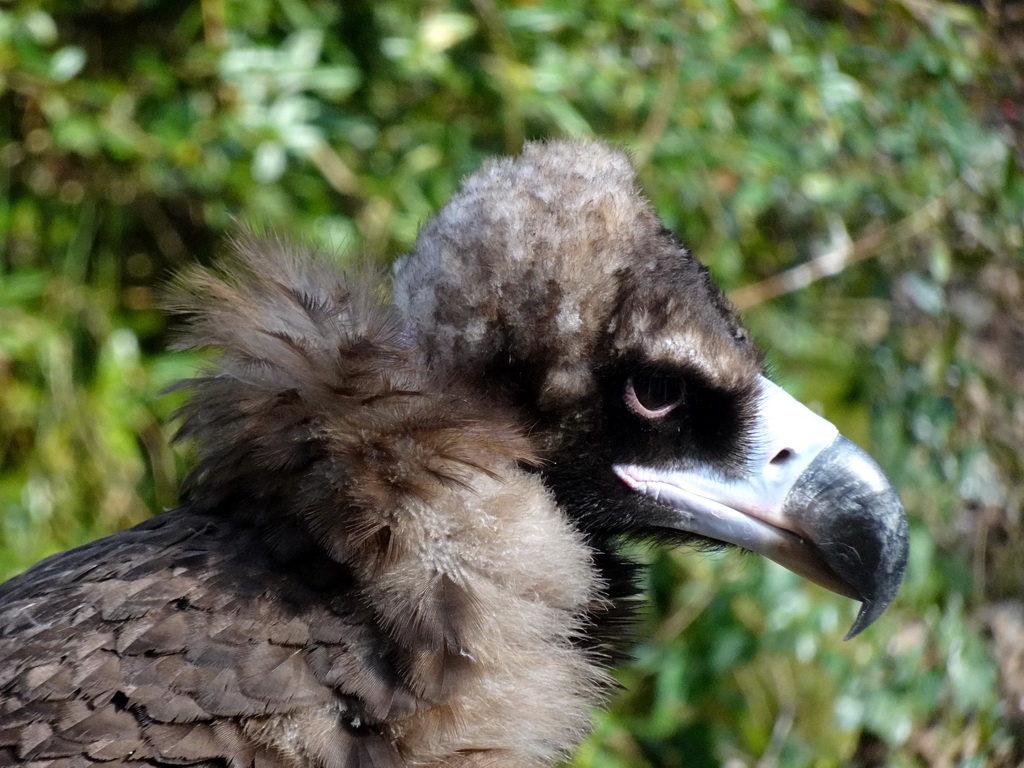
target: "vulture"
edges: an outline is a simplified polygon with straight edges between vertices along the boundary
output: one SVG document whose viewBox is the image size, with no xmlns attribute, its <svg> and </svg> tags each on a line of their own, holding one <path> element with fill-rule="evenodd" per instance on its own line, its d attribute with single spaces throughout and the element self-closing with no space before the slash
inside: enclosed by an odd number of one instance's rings
<svg viewBox="0 0 1024 768">
<path fill-rule="evenodd" d="M 528 143 L 519 157 L 487 161 L 424 228 L 392 280 L 366 269 L 346 275 L 318 249 L 272 236 L 239 235 L 230 259 L 215 268 L 194 268 L 174 281 L 167 304 L 182 317 L 182 346 L 216 351 L 208 368 L 178 386 L 187 392 L 178 435 L 195 445 L 195 465 L 184 484 L 182 505 L 132 528 L 46 559 L 0 587 L 0 766 L 72 768 L 151 766 L 371 768 L 537 768 L 563 760 L 588 733 L 590 712 L 612 689 L 608 672 L 628 645 L 640 579 L 622 544 L 634 539 L 674 545 L 735 546 L 761 555 L 862 604 L 850 636 L 870 625 L 896 596 L 907 561 L 907 523 L 899 498 L 877 465 L 835 428 L 767 379 L 762 355 L 702 266 L 655 214 L 625 153 L 594 140 Z"/>
</svg>

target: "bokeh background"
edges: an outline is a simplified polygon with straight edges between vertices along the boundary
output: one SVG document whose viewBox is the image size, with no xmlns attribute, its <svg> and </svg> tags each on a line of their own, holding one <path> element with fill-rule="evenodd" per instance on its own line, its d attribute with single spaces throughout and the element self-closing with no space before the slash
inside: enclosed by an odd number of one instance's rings
<svg viewBox="0 0 1024 768">
<path fill-rule="evenodd" d="M 777 379 L 876 455 L 902 492 L 912 523 L 912 552 L 906 587 L 886 616 L 860 638 L 841 642 L 857 607 L 751 556 L 652 551 L 647 621 L 610 712 L 595 714 L 596 732 L 571 763 L 576 768 L 839 766 L 1009 767 L 1024 762 L 1024 534 L 1022 530 L 1024 423 L 1024 3 L 948 3 L 937 0 L 422 0 L 5 0 L 0 15 L 0 576 L 13 575 L 41 557 L 135 522 L 174 504 L 189 448 L 168 446 L 176 398 L 159 393 L 198 364 L 194 357 L 167 351 L 173 335 L 155 306 L 161 282 L 189 262 L 214 260 L 240 222 L 321 243 L 344 260 L 368 256 L 386 262 L 409 250 L 419 227 L 486 156 L 517 151 L 527 138 L 597 135 L 629 148 L 661 216 L 712 269 L 768 352 Z"/>
</svg>

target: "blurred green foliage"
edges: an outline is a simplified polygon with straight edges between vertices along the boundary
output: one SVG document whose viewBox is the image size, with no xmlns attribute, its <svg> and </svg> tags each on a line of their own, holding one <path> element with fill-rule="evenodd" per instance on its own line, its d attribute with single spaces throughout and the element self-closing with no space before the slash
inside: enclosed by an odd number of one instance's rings
<svg viewBox="0 0 1024 768">
<path fill-rule="evenodd" d="M 1001 680 L 982 633 L 981 610 L 995 600 L 1020 599 L 1024 577 L 1022 450 L 1024 446 L 1024 191 L 1018 123 L 1006 119 L 1023 90 L 993 31 L 964 6 L 929 0 L 871 3 L 860 0 L 595 0 L 467 0 L 458 3 L 349 0 L 20 0 L 0 6 L 0 570 L 10 576 L 46 555 L 140 520 L 173 503 L 185 458 L 167 448 L 175 397 L 157 393 L 195 368 L 196 360 L 172 352 L 153 296 L 173 269 L 213 258 L 239 221 L 327 244 L 345 258 L 391 259 L 411 247 L 419 227 L 486 156 L 515 151 L 529 138 L 598 134 L 631 149 L 658 211 L 733 293 L 783 383 L 874 453 L 900 487 L 913 522 L 911 567 L 901 599 L 867 635 L 842 643 L 855 607 L 755 558 L 676 552 L 640 553 L 652 561 L 649 620 L 610 712 L 596 714 L 596 733 L 571 763 L 578 768 L 665 766 L 1009 766 L 1021 760 L 1022 713 L 1000 697 Z"/>
</svg>

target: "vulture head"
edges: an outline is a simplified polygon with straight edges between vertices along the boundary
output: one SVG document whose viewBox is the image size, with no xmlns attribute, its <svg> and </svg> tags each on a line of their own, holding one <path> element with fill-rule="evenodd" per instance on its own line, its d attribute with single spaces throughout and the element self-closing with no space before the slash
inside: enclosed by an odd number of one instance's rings
<svg viewBox="0 0 1024 768">
<path fill-rule="evenodd" d="M 636 185 L 634 169 L 624 154 L 598 142 L 529 143 L 520 157 L 493 160 L 466 180 L 455 197 L 426 225 L 397 280 L 396 295 L 425 366 L 470 381 L 477 392 L 517 411 L 540 449 L 539 471 L 571 519 L 596 547 L 611 550 L 619 537 L 641 537 L 679 544 L 689 542 L 731 544 L 758 553 L 831 590 L 863 603 L 848 638 L 870 625 L 894 598 L 903 578 L 908 552 L 907 523 L 899 498 L 875 462 L 824 419 L 797 402 L 764 375 L 763 357 L 704 268 L 661 222 Z"/>
<path fill-rule="evenodd" d="M 803 407 L 765 377 L 761 355 L 701 265 L 661 223 L 639 191 L 626 156 L 598 142 L 530 143 L 520 157 L 487 162 L 424 229 L 394 282 L 394 302 L 385 301 L 386 286 L 347 276 L 315 249 L 274 239 L 242 238 L 219 271 L 196 268 L 178 279 L 170 304 L 185 317 L 182 346 L 217 350 L 209 368 L 185 383 L 180 435 L 195 442 L 197 456 L 179 509 L 45 561 L 0 586 L 0 766 L 231 766 L 235 768 L 532 768 L 554 764 L 580 743 L 611 684 L 606 671 L 628 638 L 636 569 L 618 552 L 622 539 L 638 538 L 675 544 L 734 545 L 760 554 L 863 604 L 850 635 L 874 621 L 896 595 L 907 560 L 907 525 L 899 500 L 877 466 L 824 419 Z"/>
</svg>

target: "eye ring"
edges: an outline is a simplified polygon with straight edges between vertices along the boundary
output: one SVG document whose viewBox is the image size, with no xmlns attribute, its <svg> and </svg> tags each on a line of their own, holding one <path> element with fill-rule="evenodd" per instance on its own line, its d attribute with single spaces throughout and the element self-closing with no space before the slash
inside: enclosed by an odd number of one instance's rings
<svg viewBox="0 0 1024 768">
<path fill-rule="evenodd" d="M 637 415 L 647 419 L 657 419 L 663 417 L 672 411 L 682 403 L 685 395 L 684 381 L 679 377 L 657 374 L 639 373 L 629 377 L 625 385 L 624 398 L 626 406 Z"/>
</svg>

